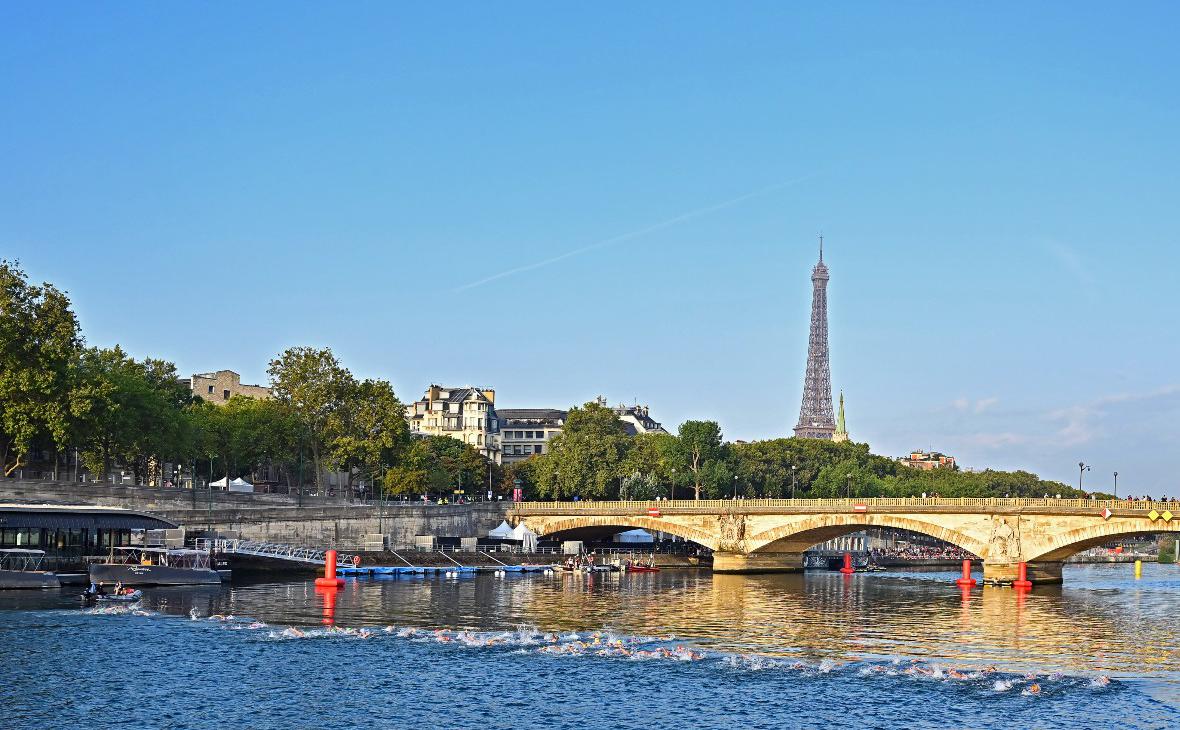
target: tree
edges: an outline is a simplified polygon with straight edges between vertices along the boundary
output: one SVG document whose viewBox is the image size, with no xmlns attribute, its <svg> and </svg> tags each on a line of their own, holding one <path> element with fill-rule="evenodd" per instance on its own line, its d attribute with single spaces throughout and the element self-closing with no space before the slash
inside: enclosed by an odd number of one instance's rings
<svg viewBox="0 0 1180 730">
<path fill-rule="evenodd" d="M 388 494 L 395 495 L 434 493 L 441 496 L 461 487 L 466 490 L 477 485 L 482 485 L 487 476 L 490 463 L 473 447 L 458 440 L 445 436 L 428 436 L 412 440 L 400 463 L 385 471 L 384 486 Z"/>
<path fill-rule="evenodd" d="M 664 486 L 672 483 L 672 466 L 678 462 L 677 451 L 678 445 L 676 437 L 667 433 L 641 433 L 633 437 L 625 459 L 622 465 L 622 471 L 626 475 L 623 480 L 619 497 L 623 499 L 652 499 L 669 494 L 669 490 Z"/>
<path fill-rule="evenodd" d="M 222 475 L 230 479 L 250 475 L 251 479 L 263 465 L 276 465 L 287 471 L 287 481 L 290 486 L 290 468 L 297 457 L 297 450 L 301 429 L 300 424 L 285 404 L 272 400 L 259 400 L 235 394 L 225 405 L 216 405 L 199 399 L 188 411 L 198 436 L 194 452 L 209 459 L 217 458 L 220 462 Z M 217 477 L 211 464 L 209 475 L 210 482 Z"/>
<path fill-rule="evenodd" d="M 311 451 L 317 488 L 322 488 L 322 475 L 331 420 L 355 382 L 348 370 L 342 367 L 329 348 L 295 347 L 286 350 L 271 362 L 268 369 L 275 398 L 290 408 L 300 422 L 305 440 Z"/>
<path fill-rule="evenodd" d="M 359 471 L 374 481 L 382 474 L 384 466 L 394 464 L 408 446 L 410 437 L 403 406 L 386 380 L 366 380 L 347 384 L 340 403 L 328 418 L 326 434 L 331 466 L 347 473 L 350 492 L 354 473 Z"/>
<path fill-rule="evenodd" d="M 681 463 L 685 465 L 693 475 L 694 483 L 694 500 L 700 500 L 704 475 L 718 475 L 716 463 L 724 460 L 725 454 L 720 427 L 715 421 L 696 421 L 690 420 L 681 424 L 678 431 L 678 440 Z"/>
<path fill-rule="evenodd" d="M 43 435 L 49 437 L 59 448 L 68 442 L 71 422 L 70 393 L 82 342 L 76 318 L 64 293 L 47 283 L 37 286 L 30 285 L 18 264 L 0 260 L 0 466 L 5 477 L 22 466 L 27 452 L 36 438 Z"/>
<path fill-rule="evenodd" d="M 192 431 L 185 410 L 191 401 L 187 391 L 178 381 L 173 363 L 149 358 L 139 362 L 128 356 L 117 346 L 111 349 L 91 348 L 83 351 L 79 361 L 74 389 L 71 394 L 75 438 L 87 468 L 105 479 L 116 462 L 131 468 L 136 484 L 160 482 L 160 467 L 165 459 L 181 457 L 191 452 Z"/>
<path fill-rule="evenodd" d="M 501 471 L 501 484 L 504 489 L 514 489 L 519 486 L 525 498 L 530 498 L 537 492 L 535 470 L 538 460 L 543 457 L 532 454 L 529 458 L 511 463 L 503 467 Z"/>
<path fill-rule="evenodd" d="M 619 494 L 622 478 L 626 476 L 623 463 L 631 443 L 624 427 L 612 410 L 594 402 L 588 402 L 584 406 L 571 408 L 562 432 L 550 440 L 549 452 L 537 458 L 534 470 L 538 493 L 556 499 L 566 496 L 578 496 L 597 499 L 612 498 Z"/>
</svg>

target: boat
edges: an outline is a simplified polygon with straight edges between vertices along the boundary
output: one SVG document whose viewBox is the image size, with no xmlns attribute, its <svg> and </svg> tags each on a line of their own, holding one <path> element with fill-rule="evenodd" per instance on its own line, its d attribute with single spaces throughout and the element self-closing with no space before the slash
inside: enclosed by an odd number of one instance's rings
<svg viewBox="0 0 1180 730">
<path fill-rule="evenodd" d="M 625 568 L 626 572 L 645 573 L 650 573 L 659 572 L 661 569 L 655 566 L 631 565 L 627 565 Z"/>
<path fill-rule="evenodd" d="M 87 604 L 92 604 L 102 602 L 129 603 L 133 603 L 142 599 L 143 594 L 141 590 L 137 589 L 128 593 L 120 594 L 101 594 L 85 592 L 81 595 L 83 602 Z"/>
<path fill-rule="evenodd" d="M 41 570 L 45 557 L 45 551 L 36 549 L 10 548 L 0 550 L 0 589 L 35 589 L 60 588 L 60 580 L 54 572 Z"/>
<path fill-rule="evenodd" d="M 147 547 L 112 547 L 110 555 L 92 560 L 89 566 L 90 581 L 94 583 L 121 583 L 127 586 L 221 585 L 222 575 L 211 567 L 209 553 L 202 550 Z"/>
</svg>

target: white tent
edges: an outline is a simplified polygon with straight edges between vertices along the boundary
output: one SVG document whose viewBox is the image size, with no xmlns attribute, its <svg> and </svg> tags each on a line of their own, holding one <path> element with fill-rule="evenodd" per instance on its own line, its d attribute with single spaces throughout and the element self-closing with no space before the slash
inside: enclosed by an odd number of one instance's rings
<svg viewBox="0 0 1180 730">
<path fill-rule="evenodd" d="M 619 533 L 614 536 L 614 542 L 623 543 L 650 543 L 654 541 L 653 536 L 645 530 L 641 529 L 636 529 Z"/>
<path fill-rule="evenodd" d="M 524 552 L 529 553 L 535 552 L 537 548 L 537 535 L 534 533 L 522 522 L 513 531 L 513 539 L 517 539 L 522 541 L 522 548 Z"/>
<path fill-rule="evenodd" d="M 487 537 L 498 539 L 515 539 L 514 530 L 506 521 L 502 521 L 500 525 L 487 533 Z"/>
<path fill-rule="evenodd" d="M 209 488 L 233 492 L 254 492 L 254 485 L 240 478 L 229 480 L 228 476 L 209 483 Z"/>
</svg>

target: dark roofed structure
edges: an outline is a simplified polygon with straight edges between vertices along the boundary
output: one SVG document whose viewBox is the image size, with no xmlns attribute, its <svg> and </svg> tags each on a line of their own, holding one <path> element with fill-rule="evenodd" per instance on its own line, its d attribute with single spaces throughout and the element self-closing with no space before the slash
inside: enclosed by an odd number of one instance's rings
<svg viewBox="0 0 1180 730">
<path fill-rule="evenodd" d="M 536 408 L 526 408 L 524 409 L 498 409 L 496 411 L 502 422 L 526 420 L 546 421 L 559 420 L 563 422 L 568 418 L 568 411 L 556 409 Z"/>
</svg>

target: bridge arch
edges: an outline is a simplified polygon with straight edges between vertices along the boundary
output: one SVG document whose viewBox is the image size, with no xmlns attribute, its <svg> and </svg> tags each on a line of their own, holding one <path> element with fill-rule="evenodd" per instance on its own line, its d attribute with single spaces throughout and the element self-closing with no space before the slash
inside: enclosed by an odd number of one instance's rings
<svg viewBox="0 0 1180 730">
<path fill-rule="evenodd" d="M 595 528 L 619 528 L 619 532 L 632 529 L 642 529 L 652 532 L 661 532 L 674 535 L 712 550 L 719 548 L 716 536 L 702 530 L 667 519 L 662 519 L 640 516 L 602 516 L 581 515 L 571 518 L 550 519 L 531 517 L 526 517 L 521 520 L 540 537 L 573 530 Z"/>
<path fill-rule="evenodd" d="M 1060 562 L 1079 552 L 1123 538 L 1137 537 L 1165 533 L 1175 533 L 1180 529 L 1180 525 L 1170 526 L 1166 529 L 1144 529 L 1140 526 L 1133 527 L 1115 522 L 1103 522 L 1068 531 L 1056 536 L 1045 545 L 1039 545 L 1025 557 L 1029 562 Z"/>
<path fill-rule="evenodd" d="M 910 516 L 899 516 L 875 514 L 822 514 L 780 525 L 748 537 L 746 546 L 749 553 L 800 553 L 825 541 L 870 528 L 895 528 L 929 536 L 954 545 L 977 556 L 986 557 L 987 544 L 980 540 L 960 531 Z"/>
</svg>

